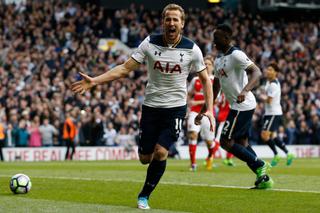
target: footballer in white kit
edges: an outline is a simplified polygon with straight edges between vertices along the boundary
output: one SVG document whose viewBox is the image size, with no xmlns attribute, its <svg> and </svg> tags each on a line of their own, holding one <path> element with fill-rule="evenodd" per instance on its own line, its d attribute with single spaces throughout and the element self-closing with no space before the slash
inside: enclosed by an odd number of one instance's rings
<svg viewBox="0 0 320 213">
<path fill-rule="evenodd" d="M 213 124 L 213 106 L 212 84 L 207 74 L 200 48 L 193 42 L 182 35 L 185 18 L 185 14 L 183 8 L 176 4 L 169 4 L 163 9 L 162 16 L 162 22 L 163 34 L 148 36 L 126 62 L 113 68 L 102 75 L 92 78 L 82 73 L 80 74 L 84 79 L 73 84 L 71 89 L 75 92 L 82 93 L 96 85 L 109 82 L 117 79 L 125 77 L 132 71 L 138 69 L 140 64 L 146 61 L 148 68 L 148 81 L 145 93 L 145 100 L 142 107 L 142 113 L 140 123 L 140 134 L 138 146 L 139 155 L 139 159 L 142 164 L 149 164 L 144 185 L 138 196 L 137 207 L 141 209 L 149 209 L 148 201 L 150 195 L 160 180 L 165 171 L 168 152 L 171 145 L 176 141 L 186 114 L 187 94 L 187 77 L 191 69 L 197 71 L 203 85 L 206 103 L 208 109 L 205 115 L 210 119 L 210 123 Z"/>
<path fill-rule="evenodd" d="M 256 100 L 252 92 L 250 91 L 247 92 L 244 100 L 240 103 L 238 100 L 238 95 L 242 92 L 243 88 L 247 85 L 248 81 L 247 73 L 246 73 L 245 69 L 255 64 L 246 56 L 244 52 L 235 47 L 231 47 L 225 54 L 221 56 L 216 58 L 215 63 L 215 76 L 220 79 L 221 88 L 226 98 L 230 104 L 230 109 L 229 115 L 224 126 L 221 137 L 226 137 L 229 139 L 247 138 L 249 133 L 249 129 L 251 124 L 251 118 L 256 107 Z M 244 118 L 239 121 L 240 112 Z M 238 125 L 235 125 L 234 121 L 238 123 Z M 244 122 L 240 124 L 239 122 Z"/>
<path fill-rule="evenodd" d="M 247 163 L 248 167 L 256 174 L 255 188 L 260 189 L 272 188 L 273 184 L 273 180 L 268 176 L 268 171 L 271 167 L 270 164 L 258 158 L 255 152 L 249 144 L 248 139 L 253 114 L 256 107 L 256 99 L 251 91 L 259 81 L 261 74 L 260 70 L 247 56 L 244 52 L 232 45 L 232 29 L 228 24 L 223 24 L 218 26 L 214 32 L 214 45 L 220 54 L 215 61 L 215 77 L 219 79 L 222 91 L 230 104 L 230 111 L 228 115 L 222 131 L 220 142 L 220 146 L 237 157 L 241 160 Z M 196 121 L 198 122 L 202 115 L 198 115 Z M 250 73 L 250 79 L 248 79 L 247 73 Z"/>
<path fill-rule="evenodd" d="M 149 154 L 153 152 L 156 142 L 168 150 L 173 143 L 177 140 L 182 127 L 182 123 L 186 115 L 187 103 L 187 78 L 192 67 L 199 72 L 206 70 L 200 48 L 190 40 L 183 36 L 180 39 L 176 44 L 169 46 L 163 41 L 163 35 L 151 35 L 144 40 L 132 56 L 133 59 L 140 63 L 147 59 L 148 72 L 149 80 L 146 87 L 144 103 L 142 107 L 142 117 L 140 123 L 140 128 L 142 132 L 139 143 L 139 153 L 145 154 Z M 171 127 L 169 133 L 160 133 L 166 128 Z"/>
<path fill-rule="evenodd" d="M 277 78 L 272 78 L 267 80 L 264 90 L 266 95 L 265 102 L 265 110 L 264 119 L 263 130 L 265 131 L 272 132 L 276 132 L 281 124 L 281 120 L 283 112 L 282 111 L 281 102 L 280 104 L 281 98 L 281 88 L 280 83 Z M 272 74 L 266 74 L 274 76 L 274 72 L 279 72 L 273 69 L 270 65 L 267 69 L 267 73 L 272 72 Z"/>
<path fill-rule="evenodd" d="M 291 165 L 294 157 L 294 155 L 289 152 L 284 142 L 278 139 L 277 132 L 279 128 L 282 123 L 282 113 L 283 115 L 281 104 L 281 86 L 279 81 L 277 78 L 277 74 L 279 70 L 277 63 L 273 62 L 268 65 L 266 70 L 266 74 L 267 82 L 264 89 L 266 94 L 262 98 L 265 103 L 265 112 L 263 120 L 264 120 L 261 135 L 262 140 L 270 147 L 273 152 L 274 156 L 273 160 L 271 162 L 271 166 L 276 166 L 280 160 L 280 157 L 276 148 L 277 145 L 287 156 L 287 166 Z"/>
<path fill-rule="evenodd" d="M 142 43 L 141 43 L 137 50 L 133 53 L 131 57 L 140 64 L 147 60 L 148 72 L 148 82 L 146 88 L 144 105 L 149 107 L 162 108 L 170 108 L 174 107 L 185 106 L 187 102 L 187 78 L 192 68 L 198 72 L 200 72 L 206 69 L 203 59 L 202 53 L 199 47 L 194 42 L 183 36 L 182 35 L 176 44 L 169 45 L 165 43 L 162 34 L 148 36 Z"/>
</svg>

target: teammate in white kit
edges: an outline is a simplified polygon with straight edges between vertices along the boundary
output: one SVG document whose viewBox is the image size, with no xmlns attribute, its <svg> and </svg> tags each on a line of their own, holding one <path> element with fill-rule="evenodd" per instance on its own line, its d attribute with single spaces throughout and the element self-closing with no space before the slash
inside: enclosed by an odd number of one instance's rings
<svg viewBox="0 0 320 213">
<path fill-rule="evenodd" d="M 98 84 L 106 83 L 121 78 L 125 77 L 132 71 L 138 69 L 140 64 L 147 59 L 148 71 L 148 83 L 146 87 L 145 101 L 142 107 L 142 114 L 140 122 L 139 158 L 142 164 L 149 164 L 146 177 L 145 183 L 142 190 L 138 196 L 138 208 L 143 209 L 149 209 L 148 201 L 150 195 L 160 180 L 165 170 L 169 147 L 177 140 L 184 119 L 186 115 L 187 89 L 187 77 L 191 69 L 197 71 L 204 89 L 205 98 L 208 109 L 205 115 L 210 119 L 211 129 L 214 120 L 213 113 L 213 102 L 212 85 L 207 73 L 200 48 L 193 42 L 182 35 L 185 18 L 184 10 L 179 5 L 173 4 L 169 4 L 164 9 L 162 13 L 162 20 L 163 34 L 157 35 L 151 35 L 146 38 L 128 60 L 123 64 L 119 65 L 103 74 L 94 78 L 82 73 L 83 80 L 77 82 L 72 85 L 72 91 L 79 93 L 83 93 Z"/>
<path fill-rule="evenodd" d="M 289 153 L 284 142 L 279 140 L 277 137 L 277 132 L 282 122 L 282 109 L 280 101 L 281 101 L 281 88 L 280 83 L 277 78 L 277 73 L 278 75 L 279 69 L 278 64 L 274 62 L 270 63 L 266 70 L 266 74 L 267 82 L 265 88 L 265 93 L 262 97 L 265 103 L 265 109 L 263 129 L 262 128 L 261 136 L 262 140 L 269 145 L 274 154 L 274 157 L 271 163 L 272 167 L 273 166 L 277 165 L 280 160 L 280 156 L 278 154 L 276 147 L 277 146 L 286 153 L 287 157 L 287 165 L 291 165 L 294 157 L 293 154 Z"/>
<path fill-rule="evenodd" d="M 251 91 L 259 81 L 261 74 L 260 69 L 247 57 L 245 53 L 232 45 L 232 28 L 225 24 L 218 26 L 214 33 L 214 43 L 217 50 L 221 53 L 220 57 L 218 56 L 215 61 L 215 77 L 219 79 L 222 90 L 230 104 L 230 111 L 223 129 L 221 137 L 221 147 L 230 152 L 243 161 L 246 162 L 249 167 L 257 176 L 254 188 L 261 189 L 271 188 L 273 186 L 273 182 L 267 173 L 270 168 L 270 164 L 259 159 L 254 151 L 248 143 L 248 139 L 249 131 L 253 114 L 256 107 L 256 99 Z M 196 123 L 200 123 L 201 113 L 196 119 Z M 247 73 L 251 74 L 250 80 L 248 81 Z"/>
<path fill-rule="evenodd" d="M 213 158 L 215 153 L 219 147 L 219 143 L 214 142 L 215 136 L 215 132 L 210 130 L 210 122 L 207 117 L 203 117 L 201 121 L 201 125 L 196 125 L 194 122 L 195 118 L 201 110 L 202 106 L 205 102 L 203 92 L 202 85 L 199 77 L 194 77 L 191 81 L 188 90 L 188 96 L 189 94 L 188 103 L 190 110 L 187 123 L 188 129 L 189 152 L 191 165 L 190 166 L 190 171 L 197 171 L 196 156 L 196 152 L 198 137 L 199 132 L 202 139 L 206 142 L 208 150 L 208 156 L 206 160 L 206 169 L 211 171 L 212 167 Z M 205 66 L 206 64 L 208 74 L 214 87 L 214 77 L 212 73 L 213 71 L 213 56 L 207 56 L 204 58 Z"/>
</svg>

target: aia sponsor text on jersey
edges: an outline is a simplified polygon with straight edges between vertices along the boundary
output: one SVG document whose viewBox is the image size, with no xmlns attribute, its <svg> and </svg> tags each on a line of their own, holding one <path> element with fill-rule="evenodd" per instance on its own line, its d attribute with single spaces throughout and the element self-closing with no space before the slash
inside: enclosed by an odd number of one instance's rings
<svg viewBox="0 0 320 213">
<path fill-rule="evenodd" d="M 223 68 L 219 70 L 218 71 L 219 75 L 222 77 L 228 77 L 227 73 L 225 72 Z"/>
<path fill-rule="evenodd" d="M 170 65 L 170 62 L 166 62 L 166 64 L 162 65 L 160 61 L 155 61 L 153 68 L 154 70 L 158 70 L 163 73 L 168 74 L 172 74 L 177 73 L 181 74 L 182 73 L 181 68 L 179 64 L 173 64 L 171 63 Z"/>
</svg>

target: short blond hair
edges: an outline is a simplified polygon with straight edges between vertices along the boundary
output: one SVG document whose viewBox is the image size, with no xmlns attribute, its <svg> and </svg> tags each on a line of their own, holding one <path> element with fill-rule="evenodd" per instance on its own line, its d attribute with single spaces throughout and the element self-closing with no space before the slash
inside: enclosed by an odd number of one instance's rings
<svg viewBox="0 0 320 213">
<path fill-rule="evenodd" d="M 208 55 L 204 57 L 204 60 L 208 60 L 212 62 L 213 64 L 214 62 L 214 57 L 212 55 Z"/>
<path fill-rule="evenodd" d="M 169 4 L 163 9 L 162 14 L 162 19 L 166 18 L 165 17 L 165 14 L 167 10 L 177 10 L 181 12 L 181 17 L 182 21 L 185 21 L 185 14 L 184 10 L 180 5 L 174 4 Z"/>
</svg>

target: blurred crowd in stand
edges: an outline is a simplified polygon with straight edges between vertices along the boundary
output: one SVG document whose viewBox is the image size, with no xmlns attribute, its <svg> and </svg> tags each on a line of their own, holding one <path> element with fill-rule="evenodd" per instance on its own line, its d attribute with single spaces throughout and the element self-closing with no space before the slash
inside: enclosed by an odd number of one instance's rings
<svg viewBox="0 0 320 213">
<path fill-rule="evenodd" d="M 101 51 L 97 49 L 99 38 L 117 38 L 130 47 L 135 48 L 148 34 L 161 32 L 161 11 L 150 11 L 141 6 L 133 5 L 129 8 L 120 10 L 110 10 L 90 4 L 84 6 L 60 1 L 29 1 L 21 5 L 5 4 L 0 3 L 0 146 L 17 147 L 64 146 L 66 118 L 70 117 L 76 127 L 75 142 L 81 146 L 135 146 L 138 133 L 138 127 L 147 79 L 146 65 L 142 65 L 139 70 L 133 71 L 128 78 L 97 86 L 93 90 L 82 95 L 76 95 L 70 91 L 70 85 L 80 78 L 79 71 L 96 76 L 123 62 L 130 56 L 121 51 Z M 282 103 L 284 114 L 283 126 L 279 129 L 279 137 L 288 144 L 320 144 L 320 20 L 314 21 L 291 22 L 280 19 L 268 21 L 258 15 L 254 17 L 245 13 L 239 8 L 237 12 L 226 11 L 219 7 L 213 7 L 206 10 L 186 9 L 187 16 L 184 30 L 184 34 L 196 42 L 202 50 L 204 55 L 211 54 L 216 57 L 216 51 L 212 44 L 212 33 L 216 25 L 227 21 L 233 26 L 235 43 L 247 53 L 249 57 L 257 63 L 262 70 L 272 61 L 277 61 L 281 69 L 279 76 L 282 88 Z M 262 125 L 263 103 L 259 98 L 262 90 L 262 85 L 255 90 L 258 103 L 250 138 L 252 143 L 261 144 L 259 136 Z M 260 83 L 266 82 L 264 77 Z"/>
</svg>

